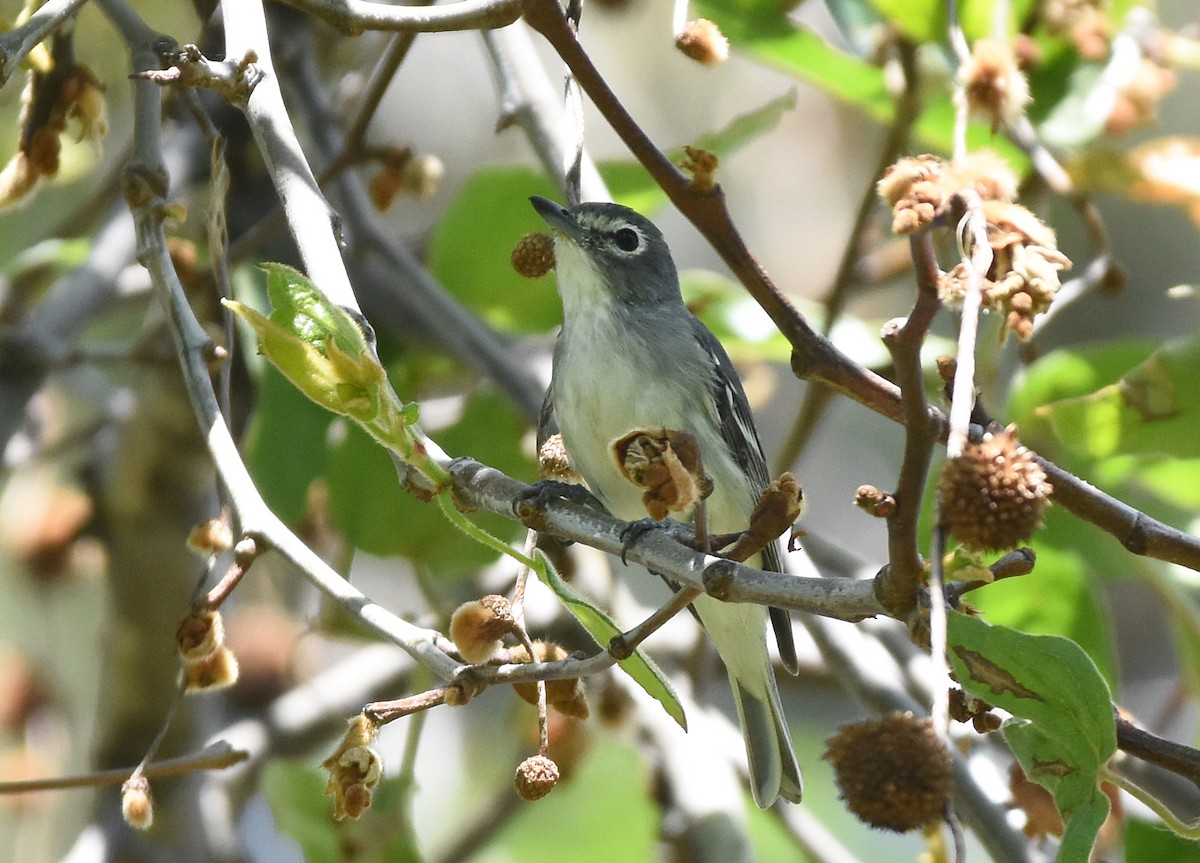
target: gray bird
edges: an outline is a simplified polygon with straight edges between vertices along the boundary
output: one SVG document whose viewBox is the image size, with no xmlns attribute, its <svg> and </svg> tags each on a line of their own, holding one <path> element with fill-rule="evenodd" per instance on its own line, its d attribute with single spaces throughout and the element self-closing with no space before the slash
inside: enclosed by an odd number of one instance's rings
<svg viewBox="0 0 1200 863">
<path fill-rule="evenodd" d="M 745 529 L 759 496 L 770 481 L 764 457 L 738 373 L 718 340 L 684 305 L 674 262 L 661 232 L 648 219 L 625 207 L 609 203 L 583 203 L 567 209 L 545 198 L 532 197 L 533 206 L 554 232 L 556 276 L 564 317 L 554 356 L 552 380 L 542 420 L 556 423 L 572 465 L 613 516 L 632 521 L 646 517 L 642 491 L 621 473 L 610 444 L 636 429 L 663 428 L 688 432 L 698 440 L 704 468 L 714 482 L 706 504 L 710 532 L 731 533 Z M 764 809 L 781 796 L 796 803 L 802 796 L 802 778 L 783 713 L 766 642 L 767 609 L 753 604 L 726 603 L 702 594 L 692 605 L 727 668 L 745 740 L 754 801 Z M 795 666 L 795 655 L 786 613 L 771 609 L 781 653 L 789 666 Z M 778 546 L 773 544 L 749 564 L 782 571 Z"/>
</svg>

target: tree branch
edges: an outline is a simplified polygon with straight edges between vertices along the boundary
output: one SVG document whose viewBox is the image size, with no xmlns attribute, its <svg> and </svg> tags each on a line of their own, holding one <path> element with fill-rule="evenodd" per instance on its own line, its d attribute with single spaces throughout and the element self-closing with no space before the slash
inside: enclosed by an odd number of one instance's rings
<svg viewBox="0 0 1200 863">
<path fill-rule="evenodd" d="M 0 34 L 0 88 L 5 84 L 24 59 L 34 47 L 43 41 L 82 5 L 83 0 L 49 0 L 33 13 L 24 24 L 6 33 Z"/>
<path fill-rule="evenodd" d="M 504 27 L 520 18 L 520 0 L 464 0 L 443 6 L 424 8 L 392 5 L 362 0 L 285 0 L 289 4 L 324 20 L 348 34 L 356 35 L 368 30 L 411 32 L 440 32 Z"/>
</svg>

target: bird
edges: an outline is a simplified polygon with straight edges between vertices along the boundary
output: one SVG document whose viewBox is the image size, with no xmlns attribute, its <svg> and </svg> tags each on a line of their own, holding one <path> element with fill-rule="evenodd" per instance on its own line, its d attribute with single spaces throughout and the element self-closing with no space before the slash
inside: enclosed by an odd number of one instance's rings
<svg viewBox="0 0 1200 863">
<path fill-rule="evenodd" d="M 624 476 L 612 451 L 612 444 L 633 430 L 661 428 L 686 432 L 698 441 L 704 470 L 712 479 L 712 490 L 705 502 L 709 529 L 715 534 L 743 531 L 770 477 L 748 403 L 735 367 L 716 336 L 688 310 L 682 298 L 677 270 L 663 234 L 646 216 L 611 202 L 582 202 L 568 208 L 537 195 L 529 200 L 553 233 L 556 281 L 564 319 L 555 347 L 551 380 L 542 414 L 544 426 L 556 426 L 571 465 L 612 516 L 633 522 L 647 515 L 641 488 Z M 727 670 L 746 746 L 752 798 L 759 807 L 768 808 L 779 798 L 798 803 L 802 794 L 801 770 L 793 749 L 766 641 L 767 609 L 757 605 L 725 602 L 702 593 L 691 607 L 713 642 Z M 796 665 L 786 611 L 770 610 L 784 665 Z M 779 544 L 771 543 L 750 564 L 782 572 Z"/>
</svg>

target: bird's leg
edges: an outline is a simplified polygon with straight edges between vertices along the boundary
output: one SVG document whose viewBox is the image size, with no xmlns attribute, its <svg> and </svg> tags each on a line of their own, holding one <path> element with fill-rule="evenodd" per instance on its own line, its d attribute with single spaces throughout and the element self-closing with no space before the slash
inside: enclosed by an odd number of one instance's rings
<svg viewBox="0 0 1200 863">
<path fill-rule="evenodd" d="M 519 517 L 523 510 L 529 507 L 541 509 L 552 501 L 561 499 L 604 512 L 608 512 L 597 498 L 583 485 L 551 479 L 544 479 L 532 484 L 516 495 L 514 503 L 514 510 Z"/>
<path fill-rule="evenodd" d="M 651 531 L 665 529 L 665 523 L 648 517 L 626 523 L 620 534 L 622 541 L 621 560 L 624 565 L 628 565 L 626 557 L 629 549 L 642 537 Z"/>
</svg>

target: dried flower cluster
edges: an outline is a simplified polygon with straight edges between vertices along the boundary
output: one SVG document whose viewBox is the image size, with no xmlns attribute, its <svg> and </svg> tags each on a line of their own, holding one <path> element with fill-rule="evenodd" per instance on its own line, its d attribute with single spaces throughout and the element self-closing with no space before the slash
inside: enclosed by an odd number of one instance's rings
<svg viewBox="0 0 1200 863">
<path fill-rule="evenodd" d="M 612 444 L 611 449 L 619 470 L 634 484 L 645 489 L 642 500 L 651 519 L 662 520 L 672 513 L 688 512 L 699 500 L 707 497 L 712 491 L 712 480 L 704 473 L 698 440 L 689 433 L 672 429 L 635 429 Z"/>
<path fill-rule="evenodd" d="M 993 259 L 982 283 L 982 298 L 984 306 L 1005 315 L 1005 326 L 1021 338 L 1030 337 L 1035 317 L 1048 309 L 1060 286 L 1059 271 L 1070 268 L 1070 261 L 1057 247 L 1055 232 L 1016 201 L 1016 179 L 1006 162 L 994 153 L 981 150 L 949 164 L 931 155 L 904 158 L 888 169 L 878 184 L 879 195 L 893 208 L 893 231 L 906 235 L 945 220 L 959 191 L 970 189 L 980 197 Z M 962 261 L 939 278 L 938 291 L 943 302 L 951 304 L 962 301 L 968 281 L 968 265 Z"/>
<path fill-rule="evenodd" d="M 183 663 L 184 688 L 187 693 L 225 688 L 233 685 L 238 680 L 238 664 L 234 655 L 225 643 L 225 631 L 222 616 L 216 608 L 191 612 L 180 624 L 176 633 L 177 650 Z"/>
<path fill-rule="evenodd" d="M 970 550 L 991 551 L 1012 548 L 1026 541 L 1041 524 L 1052 490 L 1044 471 L 1031 452 L 1018 443 L 1013 428 L 1001 432 L 987 433 L 979 443 L 969 443 L 960 456 L 946 463 L 938 486 L 941 515 L 950 531 Z"/>
<path fill-rule="evenodd" d="M 426 200 L 437 192 L 445 172 L 444 164 L 438 157 L 430 154 L 414 156 L 408 148 L 395 148 L 386 151 L 380 156 L 381 167 L 369 182 L 369 192 L 373 205 L 381 212 L 387 212 L 401 193 L 405 193 L 419 200 Z"/>
<path fill-rule="evenodd" d="M 107 108 L 103 88 L 89 68 L 81 64 L 74 64 L 65 69 L 55 67 L 52 60 L 47 62 L 46 68 L 31 70 L 22 99 L 21 132 L 19 149 L 0 174 L 0 208 L 20 202 L 30 194 L 42 177 L 54 177 L 58 174 L 61 148 L 61 135 L 74 123 L 77 143 L 86 140 L 97 145 L 107 130 Z"/>
<path fill-rule="evenodd" d="M 907 711 L 844 725 L 827 742 L 825 757 L 833 767 L 842 798 L 859 819 L 872 826 L 903 832 L 920 828 L 941 818 L 951 790 L 953 766 L 950 755 L 934 731 L 930 720 L 917 718 Z"/>
<path fill-rule="evenodd" d="M 330 773 L 324 793 L 334 798 L 335 820 L 358 819 L 370 805 L 374 789 L 382 779 L 383 769 L 382 760 L 373 745 L 378 733 L 378 726 L 361 712 L 351 720 L 347 731 L 335 752 L 321 764 Z"/>
<path fill-rule="evenodd" d="M 1011 125 L 1022 116 L 1030 100 L 1029 84 L 1019 66 L 1012 46 L 1003 41 L 984 38 L 976 42 L 967 61 L 960 67 L 959 76 L 963 95 L 971 112 L 990 123 L 993 129 Z"/>
</svg>

